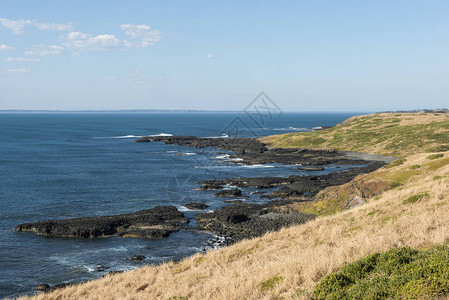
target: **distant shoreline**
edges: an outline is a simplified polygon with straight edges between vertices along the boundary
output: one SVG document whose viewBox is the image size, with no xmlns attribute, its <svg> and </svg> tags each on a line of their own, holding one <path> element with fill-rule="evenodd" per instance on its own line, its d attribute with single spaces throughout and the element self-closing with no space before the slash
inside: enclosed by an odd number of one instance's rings
<svg viewBox="0 0 449 300">
<path fill-rule="evenodd" d="M 135 109 L 133 110 L 0 110 L 0 114 L 17 113 L 68 113 L 246 113 L 257 113 L 257 111 L 228 110 L 179 110 L 139 109 Z M 285 111 L 286 114 L 293 113 L 343 113 L 366 114 L 370 114 L 375 112 L 369 111 Z"/>
</svg>

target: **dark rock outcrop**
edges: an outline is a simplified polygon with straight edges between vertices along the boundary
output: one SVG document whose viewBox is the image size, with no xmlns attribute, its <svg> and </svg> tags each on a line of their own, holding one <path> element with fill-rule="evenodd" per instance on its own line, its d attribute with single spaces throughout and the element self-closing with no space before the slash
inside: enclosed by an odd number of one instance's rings
<svg viewBox="0 0 449 300">
<path fill-rule="evenodd" d="M 146 142 L 163 142 L 167 144 L 172 144 L 180 146 L 186 146 L 195 148 L 214 147 L 221 149 L 235 152 L 240 160 L 236 161 L 231 159 L 238 157 L 235 155 L 230 155 L 228 163 L 241 163 L 249 165 L 256 164 L 276 163 L 289 164 L 298 164 L 314 166 L 320 166 L 332 164 L 353 165 L 367 163 L 363 160 L 349 157 L 344 153 L 340 153 L 333 150 L 315 150 L 288 148 L 267 148 L 265 144 L 254 138 L 206 138 L 191 136 L 146 136 L 135 141 L 139 143 Z"/>
<path fill-rule="evenodd" d="M 144 260 L 145 258 L 145 256 L 143 255 L 135 255 L 131 256 L 132 257 L 125 259 L 131 261 L 136 261 L 140 262 Z"/>
<path fill-rule="evenodd" d="M 272 205 L 277 205 L 277 203 L 263 204 L 241 204 L 239 203 L 234 205 L 225 207 L 210 213 L 197 214 L 196 218 L 198 222 L 198 229 L 202 230 L 213 231 L 221 235 L 227 236 L 227 244 L 231 244 L 246 238 L 252 238 L 260 236 L 267 232 L 280 230 L 281 228 L 304 223 L 316 216 L 299 212 L 283 213 L 279 213 L 271 210 Z"/>
<path fill-rule="evenodd" d="M 34 289 L 38 291 L 46 291 L 50 290 L 50 285 L 46 284 L 41 284 L 34 287 Z"/>
<path fill-rule="evenodd" d="M 98 217 L 87 217 L 72 219 L 43 221 L 21 224 L 14 229 L 16 231 L 31 231 L 41 235 L 61 237 L 93 238 L 98 237 L 116 236 L 129 237 L 154 238 L 159 238 L 168 236 L 171 232 L 178 231 L 182 224 L 188 223 L 188 219 L 174 207 L 170 206 L 159 206 L 154 208 L 127 214 Z"/>
<path fill-rule="evenodd" d="M 296 168 L 299 170 L 306 171 L 323 171 L 324 169 L 324 167 L 318 166 L 305 166 L 304 167 L 300 167 Z"/>
<path fill-rule="evenodd" d="M 194 203 L 190 203 L 184 204 L 185 207 L 191 210 L 203 210 L 209 207 L 208 205 L 202 202 L 192 202 Z"/>
<path fill-rule="evenodd" d="M 216 197 L 238 197 L 242 196 L 242 191 L 239 189 L 231 189 L 227 190 L 223 190 L 213 195 Z"/>
<path fill-rule="evenodd" d="M 135 141 L 138 142 L 163 142 L 167 144 L 172 144 L 180 146 L 186 146 L 196 148 L 213 147 L 217 147 L 224 150 L 230 150 L 240 154 L 252 153 L 256 154 L 258 153 L 262 153 L 267 150 L 264 144 L 255 139 L 249 138 L 204 138 L 192 136 L 146 136 Z"/>
</svg>

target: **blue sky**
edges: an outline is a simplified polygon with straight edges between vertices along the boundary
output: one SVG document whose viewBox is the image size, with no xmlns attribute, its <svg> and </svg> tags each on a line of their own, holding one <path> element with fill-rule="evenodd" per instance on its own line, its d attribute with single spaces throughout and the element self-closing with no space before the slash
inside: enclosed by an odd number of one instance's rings
<svg viewBox="0 0 449 300">
<path fill-rule="evenodd" d="M 449 107 L 449 34 L 449 1 L 167 1 L 0 1 L 0 109 L 180 109 L 241 110 L 261 91 L 266 92 L 283 111 L 370 111 Z"/>
</svg>

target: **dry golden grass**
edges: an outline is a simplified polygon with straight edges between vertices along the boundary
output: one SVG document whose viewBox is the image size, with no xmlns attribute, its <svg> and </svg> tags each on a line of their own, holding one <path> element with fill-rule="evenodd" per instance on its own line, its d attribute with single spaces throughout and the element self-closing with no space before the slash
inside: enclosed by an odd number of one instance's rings
<svg viewBox="0 0 449 300">
<path fill-rule="evenodd" d="M 58 290 L 50 294 L 40 294 L 33 299 L 282 299 L 307 299 L 315 285 L 327 274 L 338 270 L 341 266 L 374 252 L 385 251 L 394 247 L 409 246 L 415 248 L 423 248 L 446 242 L 449 237 L 449 166 L 445 159 L 449 156 L 449 152 L 444 152 L 444 157 L 434 160 L 427 159 L 428 154 L 419 154 L 408 157 L 406 163 L 378 172 L 398 172 L 416 165 L 422 166 L 419 172 L 401 186 L 387 191 L 379 196 L 369 199 L 365 205 L 331 216 L 321 217 L 302 225 L 284 229 L 252 240 L 243 241 L 232 246 L 208 253 L 204 255 L 197 254 L 178 263 L 168 263 L 154 267 L 143 267 L 137 270 L 121 274 L 109 275 L 102 279 Z M 404 201 L 410 196 L 426 193 L 416 201 Z"/>
</svg>

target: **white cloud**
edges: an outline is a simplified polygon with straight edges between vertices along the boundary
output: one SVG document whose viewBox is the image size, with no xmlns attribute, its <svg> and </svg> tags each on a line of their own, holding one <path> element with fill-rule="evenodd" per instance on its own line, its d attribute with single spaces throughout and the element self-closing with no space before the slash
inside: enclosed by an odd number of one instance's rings
<svg viewBox="0 0 449 300">
<path fill-rule="evenodd" d="M 42 44 L 34 47 L 29 51 L 25 52 L 26 55 L 38 55 L 42 56 L 47 55 L 56 55 L 65 53 L 69 53 L 73 55 L 78 55 L 84 51 L 106 51 L 115 49 L 143 48 L 148 47 L 161 40 L 162 34 L 159 30 L 153 29 L 149 26 L 144 24 L 139 25 L 123 24 L 120 27 L 129 38 L 129 40 L 122 39 L 110 34 L 102 34 L 96 35 L 88 34 L 76 31 L 72 31 L 65 35 L 60 36 L 60 43 L 57 45 L 50 45 Z M 50 25 L 47 23 L 40 23 L 40 27 L 44 28 Z M 18 27 L 19 33 L 22 28 Z"/>
<path fill-rule="evenodd" d="M 70 32 L 65 39 L 63 46 L 67 49 L 69 49 L 75 52 L 85 50 L 107 50 L 113 48 L 119 48 L 123 46 L 123 42 L 122 42 L 117 38 L 113 35 L 109 34 L 104 34 L 93 36 L 89 34 L 85 34 L 80 32 Z"/>
<path fill-rule="evenodd" d="M 8 72 L 11 73 L 28 73 L 31 71 L 27 69 L 9 69 Z"/>
<path fill-rule="evenodd" d="M 66 31 L 72 30 L 72 25 L 69 23 L 62 24 L 54 23 L 46 23 L 38 22 L 35 20 L 29 20 L 21 19 L 13 20 L 4 18 L 0 18 L 0 24 L 4 27 L 11 30 L 13 34 L 21 34 L 25 32 L 25 26 L 32 26 L 42 30 Z"/>
<path fill-rule="evenodd" d="M 37 55 L 41 56 L 56 55 L 62 54 L 65 51 L 63 47 L 58 45 L 49 45 L 41 44 L 37 46 L 35 46 L 29 51 L 25 52 L 26 55 Z"/>
<path fill-rule="evenodd" d="M 148 25 L 143 24 L 139 25 L 127 24 L 120 25 L 121 29 L 125 32 L 125 35 L 129 36 L 134 41 L 124 41 L 124 43 L 127 48 L 136 47 L 144 48 L 149 46 L 153 46 L 156 42 L 160 41 L 162 37 L 162 33 L 157 29 L 153 29 Z"/>
<path fill-rule="evenodd" d="M 1 46 L 0 44 L 0 51 L 7 50 L 11 50 L 15 49 L 14 47 L 5 45 L 6 44 L 2 44 Z"/>
<path fill-rule="evenodd" d="M 214 56 L 211 54 L 209 54 L 205 57 L 208 59 L 212 58 Z"/>
<path fill-rule="evenodd" d="M 40 60 L 41 59 L 33 58 L 16 57 L 9 57 L 5 59 L 5 60 L 9 62 L 39 62 Z"/>
</svg>

